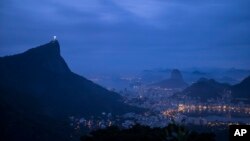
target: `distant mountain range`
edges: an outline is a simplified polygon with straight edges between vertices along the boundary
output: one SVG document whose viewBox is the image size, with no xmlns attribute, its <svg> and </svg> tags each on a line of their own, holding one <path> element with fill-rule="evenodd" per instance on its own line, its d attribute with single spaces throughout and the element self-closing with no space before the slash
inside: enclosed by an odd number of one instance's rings
<svg viewBox="0 0 250 141">
<path fill-rule="evenodd" d="M 220 98 L 224 95 L 227 94 L 231 94 L 232 98 L 235 99 L 247 99 L 248 102 L 250 99 L 250 76 L 246 78 L 243 81 L 238 84 L 234 85 L 231 85 L 226 83 L 222 83 L 218 82 L 213 79 L 209 79 L 203 78 L 199 79 L 198 81 L 194 83 L 190 86 L 185 89 L 180 93 L 176 94 L 180 96 L 182 95 L 195 98 L 198 98 L 202 100 L 205 100 L 213 98 L 216 99 L 216 98 Z"/>
<path fill-rule="evenodd" d="M 183 90 L 182 94 L 190 97 L 194 97 L 202 99 L 202 100 L 205 99 L 220 97 L 224 92 L 230 88 L 230 85 L 225 83 L 220 83 L 212 79 L 201 78 L 195 83 L 194 83 L 190 86 Z"/>
<path fill-rule="evenodd" d="M 98 115 L 104 112 L 115 114 L 122 114 L 126 112 L 138 111 L 138 109 L 122 103 L 122 99 L 119 94 L 109 91 L 98 85 L 72 72 L 71 71 L 60 54 L 60 47 L 58 41 L 56 40 L 49 43 L 29 50 L 24 53 L 0 58 L 0 104 L 1 114 L 0 119 L 1 123 L 0 140 L 2 137 L 6 140 L 61 140 L 62 134 L 67 128 L 62 121 L 67 119 L 70 116 L 81 116 L 88 117 L 94 115 Z M 15 137 L 9 136 L 13 133 Z M 53 135 L 54 139 L 49 135 Z"/>
<path fill-rule="evenodd" d="M 184 78 L 185 78 L 185 82 L 189 83 L 190 84 L 195 82 L 200 78 L 204 77 L 205 78 L 213 79 L 219 82 L 224 83 L 228 83 L 232 85 L 236 84 L 243 80 L 245 78 L 250 75 L 250 70 L 242 69 L 230 68 L 226 69 L 216 68 L 195 68 L 191 69 L 182 69 L 181 72 Z M 145 70 L 140 73 L 139 76 L 142 79 L 143 83 L 150 84 L 155 83 L 168 79 L 168 74 L 171 73 L 172 69 L 154 69 L 150 70 Z"/>
<path fill-rule="evenodd" d="M 187 87 L 188 85 L 184 80 L 181 73 L 178 69 L 173 69 L 175 70 L 172 70 L 170 78 L 168 79 L 163 80 L 157 83 L 154 83 L 153 86 L 158 86 L 163 88 L 176 89 L 182 89 Z"/>
</svg>

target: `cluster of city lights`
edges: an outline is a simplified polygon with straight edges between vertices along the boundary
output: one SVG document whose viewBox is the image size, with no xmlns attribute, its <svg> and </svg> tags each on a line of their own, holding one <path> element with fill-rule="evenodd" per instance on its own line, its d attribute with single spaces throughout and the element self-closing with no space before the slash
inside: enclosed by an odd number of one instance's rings
<svg viewBox="0 0 250 141">
<path fill-rule="evenodd" d="M 202 111 L 206 111 L 223 112 L 237 112 L 243 114 L 249 114 L 250 116 L 250 106 L 248 105 L 243 106 L 233 105 L 204 105 L 198 104 L 200 105 L 184 104 L 179 104 L 178 107 L 177 111 L 180 112 L 184 113 L 187 112 Z"/>
</svg>

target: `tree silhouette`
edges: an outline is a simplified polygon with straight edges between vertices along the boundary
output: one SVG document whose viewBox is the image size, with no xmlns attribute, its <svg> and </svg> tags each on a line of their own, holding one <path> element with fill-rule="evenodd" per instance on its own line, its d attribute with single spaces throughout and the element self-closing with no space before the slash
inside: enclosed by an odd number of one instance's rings
<svg viewBox="0 0 250 141">
<path fill-rule="evenodd" d="M 105 129 L 101 129 L 94 131 L 91 132 L 87 135 L 81 137 L 81 141 L 202 141 L 214 141 L 216 136 L 212 133 L 200 133 L 194 132 L 189 130 L 183 126 L 179 125 L 173 123 L 163 128 L 150 128 L 149 126 L 145 126 L 137 124 L 132 127 L 133 128 L 126 129 L 122 129 L 116 126 L 112 126 Z"/>
</svg>

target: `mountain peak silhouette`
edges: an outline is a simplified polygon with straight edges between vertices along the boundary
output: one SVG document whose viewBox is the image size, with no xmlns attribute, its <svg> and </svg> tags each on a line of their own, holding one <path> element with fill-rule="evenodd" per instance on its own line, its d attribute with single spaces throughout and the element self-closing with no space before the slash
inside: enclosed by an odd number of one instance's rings
<svg viewBox="0 0 250 141">
<path fill-rule="evenodd" d="M 24 54 L 31 54 L 42 55 L 53 56 L 57 55 L 55 56 L 60 56 L 60 46 L 58 41 L 57 40 L 53 40 L 55 41 L 52 41 L 46 44 L 33 48 L 30 49 L 25 52 Z"/>
<path fill-rule="evenodd" d="M 163 88 L 167 88 L 180 89 L 186 88 L 188 85 L 184 80 L 181 73 L 178 69 L 173 69 L 172 71 L 169 79 L 166 79 L 157 83 L 153 84 L 155 86 L 159 86 Z"/>
<path fill-rule="evenodd" d="M 174 80 L 178 80 L 183 81 L 183 78 L 181 72 L 177 69 L 173 69 L 171 73 L 171 75 L 170 79 Z"/>
<path fill-rule="evenodd" d="M 46 44 L 33 48 L 32 48 L 21 54 L 10 56 L 0 58 L 0 59 L 5 60 L 7 64 L 9 61 L 9 66 L 13 68 L 14 69 L 21 69 L 25 68 L 25 69 L 37 71 L 42 70 L 50 71 L 56 73 L 62 73 L 60 74 L 70 73 L 71 71 L 62 57 L 61 58 L 60 51 L 60 46 L 58 41 L 54 40 Z"/>
<path fill-rule="evenodd" d="M 4 89 L 10 88 L 17 91 L 30 94 L 30 96 L 34 96 L 43 105 L 42 109 L 49 115 L 61 115 L 65 116 L 76 115 L 85 115 L 83 116 L 97 115 L 104 111 L 107 112 L 111 112 L 115 114 L 123 113 L 129 111 L 134 108 L 121 102 L 122 98 L 119 94 L 110 91 L 94 83 L 89 80 L 70 71 L 70 70 L 66 63 L 60 54 L 60 46 L 58 41 L 56 40 L 29 50 L 23 53 L 11 56 L 4 57 L 0 57 L 0 71 L 1 69 L 0 78 L 0 88 Z"/>
</svg>

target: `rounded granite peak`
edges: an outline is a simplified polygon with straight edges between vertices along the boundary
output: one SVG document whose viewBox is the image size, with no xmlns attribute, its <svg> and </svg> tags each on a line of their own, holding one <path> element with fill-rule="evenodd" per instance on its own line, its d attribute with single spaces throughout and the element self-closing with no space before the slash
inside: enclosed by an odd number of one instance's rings
<svg viewBox="0 0 250 141">
<path fill-rule="evenodd" d="M 171 73 L 171 75 L 170 79 L 177 80 L 183 80 L 183 78 L 181 72 L 177 69 L 173 69 Z"/>
</svg>

